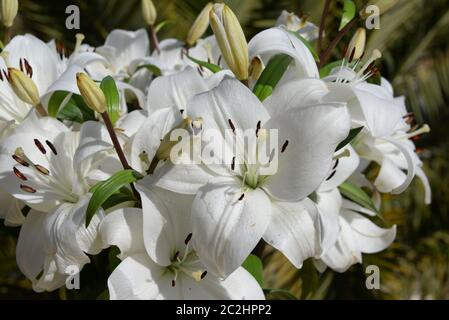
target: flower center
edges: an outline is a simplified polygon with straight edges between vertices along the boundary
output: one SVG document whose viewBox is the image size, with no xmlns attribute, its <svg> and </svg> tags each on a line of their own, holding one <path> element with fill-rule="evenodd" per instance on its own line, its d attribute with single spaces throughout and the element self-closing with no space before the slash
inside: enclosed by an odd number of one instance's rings
<svg viewBox="0 0 449 320">
<path fill-rule="evenodd" d="M 185 245 L 183 257 L 180 256 L 180 251 L 176 251 L 171 260 L 172 264 L 167 267 L 167 271 L 173 275 L 172 284 L 171 282 L 172 287 L 176 287 L 176 282 L 178 278 L 181 274 L 189 277 L 193 279 L 198 282 L 204 279 L 207 275 L 207 271 L 205 270 L 198 269 L 199 259 L 194 251 L 190 249 L 189 245 L 192 235 L 190 233 L 184 241 Z"/>
</svg>

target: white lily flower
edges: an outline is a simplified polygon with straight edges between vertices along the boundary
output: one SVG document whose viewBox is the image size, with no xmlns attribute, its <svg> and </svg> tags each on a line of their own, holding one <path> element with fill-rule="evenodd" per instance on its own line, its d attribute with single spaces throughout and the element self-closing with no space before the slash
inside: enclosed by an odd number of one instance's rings
<svg viewBox="0 0 449 320">
<path fill-rule="evenodd" d="M 217 129 L 223 139 L 212 144 L 224 146 L 230 150 L 224 136 L 226 130 L 253 130 L 257 142 L 262 144 L 270 129 L 277 130 L 281 147 L 273 151 L 277 154 L 278 171 L 272 175 L 261 174 L 259 164 L 249 164 L 247 156 L 243 150 L 237 150 L 235 154 L 227 154 L 227 159 L 221 159 L 218 166 L 167 164 L 160 168 L 154 176 L 148 176 L 146 182 L 176 192 L 187 194 L 197 194 L 192 208 L 193 242 L 200 258 L 207 268 L 224 278 L 238 267 L 262 238 L 281 251 L 299 268 L 304 259 L 319 254 L 319 248 L 316 242 L 317 234 L 314 226 L 317 214 L 313 203 L 306 197 L 314 191 L 325 178 L 331 167 L 333 154 L 338 143 L 347 136 L 349 128 L 349 116 L 343 104 L 317 104 L 309 107 L 292 109 L 271 118 L 263 104 L 243 85 L 232 78 L 225 78 L 218 87 L 194 97 L 187 105 L 190 116 L 203 118 L 203 130 Z M 217 158 L 223 154 L 216 149 Z M 211 142 L 205 139 L 205 145 Z"/>
<path fill-rule="evenodd" d="M 309 41 L 313 41 L 318 38 L 319 28 L 312 23 L 307 21 L 307 18 L 304 17 L 300 18 L 296 15 L 285 10 L 283 10 L 281 14 L 277 19 L 275 25 L 277 27 L 283 27 L 289 31 L 296 32 L 300 35 L 305 39 Z"/>
<path fill-rule="evenodd" d="M 396 237 L 396 226 L 386 229 L 380 228 L 363 215 L 375 216 L 375 213 L 353 202 L 341 198 L 340 194 L 337 189 L 336 192 L 321 195 L 320 201 L 322 206 L 333 205 L 336 203 L 341 202 L 339 221 L 340 230 L 338 238 L 334 246 L 328 249 L 326 252 L 316 264 L 319 270 L 324 271 L 326 266 L 338 272 L 345 272 L 351 266 L 356 263 L 362 263 L 362 253 L 370 254 L 377 253 L 384 250 L 389 247 Z"/>
<path fill-rule="evenodd" d="M 65 73 L 70 73 L 72 69 L 80 70 L 87 64 L 97 61 L 101 61 L 102 57 L 93 53 L 86 54 L 80 53 L 79 58 L 71 60 L 62 67 L 61 64 L 61 58 L 46 44 L 32 35 L 26 34 L 27 35 L 14 37 L 5 48 L 0 58 L 0 68 L 2 75 L 0 78 L 0 124 L 14 120 L 15 125 L 20 124 L 26 117 L 33 107 L 19 99 L 14 92 L 7 80 L 7 68 L 12 67 L 18 69 L 22 69 L 28 73 L 36 86 L 41 98 L 43 105 L 46 105 L 53 92 L 52 86 L 55 82 L 59 83 L 58 89 L 63 90 L 69 88 L 74 85 L 76 86 L 76 79 L 68 76 L 63 77 Z"/>
<path fill-rule="evenodd" d="M 294 60 L 293 65 L 290 69 L 294 70 L 295 76 L 301 78 L 318 78 L 319 76 L 318 68 L 312 54 L 305 44 L 293 34 L 283 28 L 276 27 L 265 30 L 254 36 L 248 44 L 250 60 L 256 56 L 260 56 L 265 64 L 275 55 L 282 53 L 291 56 Z"/>
<path fill-rule="evenodd" d="M 345 95 L 348 106 L 354 126 L 364 126 L 365 130 L 358 136 L 354 144 L 358 154 L 364 159 L 378 163 L 382 167 L 374 183 L 379 192 L 399 194 L 406 190 L 415 176 L 419 177 L 423 183 L 425 190 L 425 201 L 428 205 L 431 201 L 431 189 L 427 178 L 422 168 L 423 163 L 415 152 L 416 148 L 411 138 L 430 131 L 429 127 L 425 125 L 419 129 L 412 128 L 410 122 L 412 115 L 407 112 L 404 97 L 395 98 L 392 87 L 384 78 L 380 86 L 364 82 L 348 80 L 355 77 L 354 72 L 350 70 L 341 71 L 337 69 L 332 77 L 340 78 L 340 83 L 330 85 L 334 95 Z"/>
<path fill-rule="evenodd" d="M 154 189 L 150 191 L 144 188 L 140 188 L 140 192 L 143 202 L 143 210 L 127 208 L 111 213 L 103 220 L 100 230 L 104 244 L 118 246 L 121 252 L 119 257 L 122 261 L 109 277 L 108 284 L 111 299 L 171 299 L 187 299 L 191 300 L 202 299 L 265 299 L 262 290 L 254 278 L 244 269 L 240 267 L 224 281 L 206 270 L 199 260 L 191 243 L 190 210 L 193 197 L 171 193 L 167 191 Z M 147 243 L 146 249 L 143 242 Z"/>
<path fill-rule="evenodd" d="M 31 280 L 36 291 L 53 290 L 64 284 L 64 280 L 76 267 L 78 271 L 90 260 L 84 252 L 93 254 L 98 253 L 101 248 L 96 237 L 96 229 L 102 215 L 101 211 L 93 218 L 88 229 L 84 226 L 86 210 L 90 198 L 88 178 L 90 172 L 102 159 L 100 152 L 111 147 L 108 143 L 90 145 L 92 140 L 98 141 L 98 123 L 88 122 L 83 125 L 80 132 L 72 132 L 60 122 L 51 118 L 41 118 L 33 112 L 14 131 L 9 137 L 2 141 L 0 148 L 0 187 L 32 209 L 26 217 L 20 233 L 17 251 L 17 261 L 20 269 Z"/>
</svg>

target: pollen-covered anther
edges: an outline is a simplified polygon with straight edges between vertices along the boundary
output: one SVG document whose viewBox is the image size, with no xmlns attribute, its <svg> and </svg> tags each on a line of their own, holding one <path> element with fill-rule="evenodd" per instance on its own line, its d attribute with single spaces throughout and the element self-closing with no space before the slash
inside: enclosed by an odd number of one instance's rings
<svg viewBox="0 0 449 320">
<path fill-rule="evenodd" d="M 33 188 L 29 186 L 25 185 L 20 185 L 20 188 L 25 192 L 33 194 L 37 192 L 36 189 Z"/>
<path fill-rule="evenodd" d="M 192 238 L 192 233 L 190 233 L 186 238 L 184 242 L 186 246 L 187 245 L 188 245 Z"/>
<path fill-rule="evenodd" d="M 228 122 L 231 129 L 233 133 L 234 135 L 236 131 L 236 130 L 235 126 L 230 118 L 229 120 L 228 118 Z"/>
<path fill-rule="evenodd" d="M 28 179 L 26 177 L 20 170 L 15 167 L 13 167 L 13 171 L 16 176 L 21 180 L 23 181 L 27 181 Z"/>
<path fill-rule="evenodd" d="M 336 170 L 334 170 L 326 180 L 327 181 L 331 180 L 335 175 L 336 174 Z"/>
<path fill-rule="evenodd" d="M 55 155 L 59 154 L 57 152 L 57 150 L 53 143 L 48 140 L 45 141 L 45 142 L 49 148 L 50 148 L 54 155 Z"/>
<path fill-rule="evenodd" d="M 15 161 L 23 166 L 28 167 L 31 165 L 23 159 L 17 155 L 12 155 L 12 157 Z"/>
<path fill-rule="evenodd" d="M 39 150 L 41 153 L 46 154 L 47 151 L 46 150 L 42 143 L 37 139 L 34 139 L 34 142 L 36 146 Z"/>
<path fill-rule="evenodd" d="M 178 260 L 180 253 L 179 251 L 176 251 L 173 257 L 172 261 L 176 261 L 175 262 Z"/>
<path fill-rule="evenodd" d="M 50 171 L 44 167 L 40 165 L 36 165 L 33 167 L 35 167 L 37 171 L 38 171 L 44 175 L 49 175 L 50 173 Z"/>
<path fill-rule="evenodd" d="M 289 142 L 290 141 L 286 140 L 283 145 L 281 149 L 281 153 L 284 153 L 286 150 L 289 144 Z"/>
<path fill-rule="evenodd" d="M 256 137 L 258 137 L 260 129 L 261 129 L 261 121 L 258 121 L 256 128 Z"/>
</svg>

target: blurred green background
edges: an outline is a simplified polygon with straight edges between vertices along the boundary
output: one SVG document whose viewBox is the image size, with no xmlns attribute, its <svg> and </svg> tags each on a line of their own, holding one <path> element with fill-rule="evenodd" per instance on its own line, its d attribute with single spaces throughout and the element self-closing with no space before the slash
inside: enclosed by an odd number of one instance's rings
<svg viewBox="0 0 449 320">
<path fill-rule="evenodd" d="M 449 109 L 447 105 L 449 97 L 449 0 L 396 0 L 396 5 L 381 17 L 381 30 L 370 31 L 367 52 L 378 47 L 383 53 L 382 74 L 392 81 L 398 95 L 406 95 L 410 111 L 414 112 L 418 122 L 431 124 L 432 133 L 418 141 L 433 190 L 433 203 L 427 207 L 423 205 L 423 189 L 420 182 L 415 182 L 405 194 L 398 196 L 385 196 L 384 215 L 387 221 L 398 225 L 398 236 L 391 248 L 380 254 L 365 257 L 364 265 L 377 264 L 381 271 L 381 289 L 368 291 L 365 287 L 365 267 L 359 265 L 352 267 L 346 274 L 338 274 L 328 270 L 320 276 L 308 262 L 301 271 L 295 269 L 279 254 L 266 250 L 264 261 L 266 268 L 266 286 L 287 289 L 298 298 L 325 299 L 449 299 L 449 143 Z M 73 46 L 75 32 L 65 29 L 66 7 L 71 4 L 77 4 L 81 11 L 81 32 L 86 35 L 86 42 L 92 45 L 101 45 L 110 30 L 117 28 L 133 30 L 144 27 L 139 0 L 59 0 L 20 0 L 20 12 L 12 33 L 17 34 L 29 32 L 45 40 L 57 39 L 65 42 L 68 47 Z M 318 26 L 325 0 L 224 0 L 237 13 L 249 39 L 257 32 L 272 25 L 283 9 L 307 16 Z M 17 269 L 15 262 L 15 246 L 17 230 L 0 227 L 0 299 L 17 298 L 27 299 L 66 298 L 64 291 L 36 295 L 30 288 L 30 284 Z M 174 22 L 161 29 L 160 38 L 174 37 L 184 39 L 192 23 L 208 0 L 154 0 L 159 14 L 158 21 L 168 20 Z M 324 41 L 324 48 L 337 32 L 342 9 L 342 1 L 332 0 L 326 25 L 327 37 Z M 340 58 L 344 45 L 351 39 L 349 34 L 333 53 L 335 58 Z M 356 1 L 359 9 L 373 1 Z M 86 272 L 96 272 L 93 265 Z M 106 280 L 107 274 L 102 274 L 101 279 Z"/>
</svg>

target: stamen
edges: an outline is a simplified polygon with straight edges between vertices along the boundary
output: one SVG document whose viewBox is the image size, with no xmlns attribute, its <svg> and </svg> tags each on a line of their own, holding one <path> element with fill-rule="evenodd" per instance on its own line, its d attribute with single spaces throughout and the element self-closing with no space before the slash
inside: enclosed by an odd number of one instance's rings
<svg viewBox="0 0 449 320">
<path fill-rule="evenodd" d="M 20 157 L 16 155 L 12 155 L 12 157 L 15 161 L 23 166 L 28 167 L 31 165 Z"/>
<path fill-rule="evenodd" d="M 171 284 L 173 288 L 174 287 L 176 286 L 176 281 L 178 276 L 178 272 L 175 268 L 174 272 L 175 276 L 174 274 L 174 279 L 173 279 Z"/>
<path fill-rule="evenodd" d="M 39 150 L 41 153 L 46 154 L 46 150 L 42 144 L 38 139 L 34 139 L 34 142 L 36 146 Z"/>
<path fill-rule="evenodd" d="M 234 156 L 232 160 L 231 166 L 231 170 L 234 171 L 235 167 L 235 161 L 236 157 Z"/>
<path fill-rule="evenodd" d="M 231 119 L 228 119 L 228 121 L 229 125 L 235 135 L 235 133 L 236 129 Z"/>
<path fill-rule="evenodd" d="M 426 124 L 421 127 L 421 128 L 411 132 L 403 136 L 408 139 L 413 138 L 420 135 L 425 133 L 429 133 L 431 130 L 430 126 Z"/>
<path fill-rule="evenodd" d="M 204 271 L 201 275 L 200 279 L 201 277 L 201 280 L 205 278 L 207 274 L 207 271 Z"/>
<path fill-rule="evenodd" d="M 27 181 L 28 180 L 25 175 L 21 172 L 15 167 L 13 167 L 14 174 L 21 180 L 23 181 Z"/>
<path fill-rule="evenodd" d="M 177 261 L 180 253 L 179 251 L 175 251 L 177 252 L 175 253 L 173 258 L 172 261 Z"/>
<path fill-rule="evenodd" d="M 332 169 L 333 170 L 335 170 L 339 164 L 339 159 L 336 159 L 335 163 Z"/>
<path fill-rule="evenodd" d="M 187 245 L 188 245 L 191 240 L 192 236 L 192 233 L 190 233 L 186 238 L 184 242 L 186 246 Z"/>
<path fill-rule="evenodd" d="M 50 173 L 50 171 L 44 167 L 40 165 L 35 165 L 35 168 L 41 173 L 45 175 L 49 175 Z"/>
<path fill-rule="evenodd" d="M 373 51 L 371 56 L 365 64 L 359 71 L 356 76 L 357 78 L 362 77 L 365 73 L 365 72 L 373 62 L 377 61 L 376 60 L 381 58 L 382 56 L 381 52 L 377 49 L 373 50 Z"/>
<path fill-rule="evenodd" d="M 58 154 L 56 149 L 54 145 L 48 140 L 46 140 L 46 143 L 47 145 L 51 150 L 54 154 L 55 155 L 57 155 Z"/>
<path fill-rule="evenodd" d="M 283 145 L 281 149 L 281 153 L 284 153 L 289 143 L 289 142 L 290 141 L 286 140 Z"/>
<path fill-rule="evenodd" d="M 78 33 L 75 35 L 76 41 L 74 52 L 77 52 L 80 48 L 85 38 L 84 34 L 80 33 Z"/>
<path fill-rule="evenodd" d="M 258 121 L 256 128 L 256 137 L 258 137 L 259 132 L 261 128 L 261 121 Z"/>
<path fill-rule="evenodd" d="M 241 201 L 244 199 L 245 195 L 245 193 L 242 193 L 242 194 L 238 200 Z"/>
<path fill-rule="evenodd" d="M 28 75 L 31 79 L 33 75 L 33 69 L 29 63 L 27 59 L 23 58 L 25 59 L 23 59 L 26 72 L 27 76 Z"/>
<path fill-rule="evenodd" d="M 28 193 L 29 193 L 33 194 L 37 192 L 36 189 L 33 188 L 29 186 L 24 185 L 20 185 L 20 188 L 24 191 Z"/>
<path fill-rule="evenodd" d="M 336 174 L 336 170 L 334 170 L 331 174 L 326 180 L 327 181 L 331 180 L 334 176 Z"/>
</svg>

